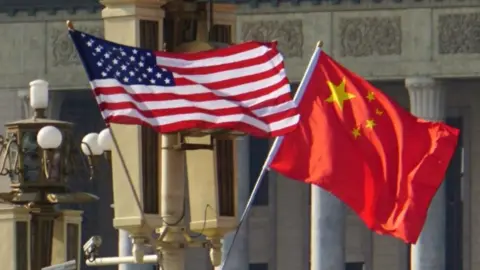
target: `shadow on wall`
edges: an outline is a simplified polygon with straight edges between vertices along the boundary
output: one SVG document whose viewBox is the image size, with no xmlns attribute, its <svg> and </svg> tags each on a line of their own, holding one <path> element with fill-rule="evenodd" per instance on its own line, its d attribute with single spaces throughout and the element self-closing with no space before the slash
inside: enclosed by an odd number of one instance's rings
<svg viewBox="0 0 480 270">
<path fill-rule="evenodd" d="M 89 180 L 89 173 L 88 168 L 81 159 L 77 159 L 75 164 L 76 170 L 75 176 L 69 180 L 69 185 L 73 190 L 92 193 L 100 197 L 99 201 L 94 203 L 79 205 L 65 205 L 64 207 L 72 209 L 76 209 L 84 211 L 82 227 L 82 246 L 92 235 L 101 235 L 103 242 L 100 252 L 100 256 L 117 256 L 118 250 L 118 235 L 112 224 L 113 216 L 113 208 L 110 207 L 113 202 L 113 195 L 111 173 L 110 165 L 106 161 L 102 159 L 99 165 L 101 169 L 97 170 L 92 181 Z M 85 135 L 92 132 L 100 132 L 105 126 L 96 102 L 90 90 L 70 90 L 66 91 L 56 91 L 52 94 L 57 96 L 52 99 L 62 103 L 59 110 L 59 116 L 60 120 L 74 123 L 74 142 L 80 142 Z M 84 157 L 79 147 L 75 151 L 76 157 Z M 117 266 L 103 267 L 103 269 L 110 270 L 117 269 Z M 94 269 L 86 266 L 83 262 L 82 269 Z"/>
</svg>

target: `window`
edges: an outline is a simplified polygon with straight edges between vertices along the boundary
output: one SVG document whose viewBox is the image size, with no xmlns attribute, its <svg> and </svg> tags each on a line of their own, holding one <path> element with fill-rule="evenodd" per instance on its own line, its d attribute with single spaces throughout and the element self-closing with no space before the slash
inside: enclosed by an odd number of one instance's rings
<svg viewBox="0 0 480 270">
<path fill-rule="evenodd" d="M 249 140 L 250 154 L 249 162 L 250 172 L 250 190 L 253 191 L 255 184 L 263 166 L 269 151 L 270 145 L 268 139 L 262 139 L 250 136 Z M 269 194 L 268 187 L 268 172 L 267 172 L 255 197 L 254 201 L 254 205 L 261 206 L 268 205 L 268 198 Z"/>
<path fill-rule="evenodd" d="M 50 265 L 50 263 L 52 256 L 53 231 L 54 227 L 54 220 L 50 219 L 46 219 L 41 216 L 37 214 L 31 214 L 31 224 L 30 222 L 31 230 L 30 240 L 31 242 L 30 246 L 31 254 L 31 269 L 40 269 L 44 266 Z"/>
<path fill-rule="evenodd" d="M 150 214 L 159 214 L 159 170 L 160 166 L 159 159 L 160 155 L 159 146 L 159 134 L 149 127 L 143 126 L 141 129 L 142 151 L 143 193 L 144 191 L 143 198 L 144 212 Z M 155 50 L 159 48 L 159 27 L 158 22 L 152 21 L 140 20 L 140 47 Z"/>
<path fill-rule="evenodd" d="M 28 266 L 28 253 L 26 252 L 28 248 L 28 226 L 27 222 L 22 221 L 18 221 L 15 223 L 16 237 L 16 269 L 19 270 L 25 270 L 29 269 Z"/>
<path fill-rule="evenodd" d="M 217 42 L 228 43 L 229 45 L 232 41 L 232 34 L 231 25 L 222 25 L 216 24 L 214 25 L 213 25 L 210 31 L 211 40 Z"/>
<path fill-rule="evenodd" d="M 411 259 L 412 259 L 411 255 L 412 245 L 410 244 L 406 244 L 407 248 L 407 268 L 405 269 L 410 270 L 411 270 Z"/>
<path fill-rule="evenodd" d="M 216 139 L 216 143 L 217 167 L 219 198 L 220 208 L 218 213 L 222 216 L 235 216 L 235 173 L 233 165 L 233 161 L 235 160 L 234 153 L 234 144 L 232 139 Z"/>
<path fill-rule="evenodd" d="M 464 143 L 460 135 L 458 142 L 456 151 L 451 161 L 446 174 L 445 184 L 446 200 L 446 240 L 446 252 L 445 256 L 446 260 L 446 269 L 463 269 L 463 209 L 462 190 L 463 160 L 463 151 Z M 461 130 L 463 125 L 463 120 L 460 116 L 455 118 L 447 118 L 446 123 Z"/>
<path fill-rule="evenodd" d="M 79 246 L 80 248 L 79 237 L 79 226 L 78 224 L 68 223 L 66 227 L 67 235 L 67 244 L 66 242 L 67 248 L 67 261 L 74 260 L 78 262 L 78 250 Z"/>
<path fill-rule="evenodd" d="M 268 270 L 268 263 L 253 263 L 249 265 L 249 270 Z"/>
<path fill-rule="evenodd" d="M 300 83 L 298 82 L 293 82 L 295 83 L 290 83 L 291 90 L 292 96 L 293 98 L 296 93 Z"/>
<path fill-rule="evenodd" d="M 167 51 L 173 51 L 179 45 L 186 42 L 191 42 L 196 40 L 198 24 L 197 20 L 193 14 L 189 14 L 189 12 L 181 12 L 170 10 L 166 7 L 166 12 L 165 17 L 163 20 L 163 39 L 162 50 L 165 44 Z"/>
<path fill-rule="evenodd" d="M 145 49 L 158 50 L 159 48 L 159 25 L 157 21 L 153 21 L 141 20 L 140 23 L 140 47 Z"/>
<path fill-rule="evenodd" d="M 345 270 L 363 270 L 364 262 L 347 262 L 345 265 Z"/>
<path fill-rule="evenodd" d="M 173 51 L 173 50 L 177 44 L 176 43 L 176 35 L 174 29 L 175 31 L 175 22 L 174 18 L 171 17 L 169 12 L 166 12 L 166 15 L 164 19 L 163 28 L 163 40 L 165 48 L 162 47 L 162 49 L 166 49 L 168 51 Z"/>
</svg>

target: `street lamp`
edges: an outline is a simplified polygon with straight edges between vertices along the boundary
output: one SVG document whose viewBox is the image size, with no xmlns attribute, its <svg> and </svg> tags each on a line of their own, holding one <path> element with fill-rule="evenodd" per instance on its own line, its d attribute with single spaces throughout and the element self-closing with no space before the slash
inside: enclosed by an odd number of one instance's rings
<svg viewBox="0 0 480 270">
<path fill-rule="evenodd" d="M 90 178 L 93 178 L 96 165 L 96 160 L 97 162 L 99 156 L 103 154 L 108 161 L 110 161 L 111 156 L 110 156 L 112 148 L 112 137 L 110 128 L 106 128 L 99 133 L 90 133 L 84 136 L 81 142 L 81 149 L 83 153 L 88 159 L 88 163 L 90 171 Z"/>
<path fill-rule="evenodd" d="M 72 203 L 86 203 L 98 200 L 97 196 L 83 192 L 75 192 L 69 189 L 68 184 L 70 177 L 74 174 L 75 146 L 72 134 L 73 130 L 73 124 L 69 122 L 47 119 L 45 113 L 48 106 L 48 83 L 43 80 L 35 80 L 30 83 L 30 104 L 34 111 L 32 118 L 5 124 L 5 137 L 0 136 L 0 175 L 10 177 L 11 191 L 0 193 L 0 199 L 14 205 L 27 207 L 31 215 L 30 228 L 31 257 L 30 262 L 32 270 L 38 270 L 50 264 L 52 259 L 52 239 L 54 232 L 54 223 L 61 213 L 55 205 L 59 204 Z M 83 139 L 81 145 L 82 152 L 87 156 L 90 167 L 90 174 L 93 175 L 95 159 L 104 152 L 110 150 L 109 131 L 102 131 L 101 136 L 93 133 L 86 135 Z"/>
</svg>

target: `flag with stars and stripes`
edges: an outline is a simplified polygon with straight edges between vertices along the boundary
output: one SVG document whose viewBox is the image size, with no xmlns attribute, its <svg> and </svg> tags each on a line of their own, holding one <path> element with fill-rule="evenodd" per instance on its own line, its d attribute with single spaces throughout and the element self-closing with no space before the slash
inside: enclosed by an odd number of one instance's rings
<svg viewBox="0 0 480 270">
<path fill-rule="evenodd" d="M 283 58 L 276 48 L 276 43 L 249 42 L 220 49 L 194 53 L 173 53 L 148 50 L 126 46 L 110 42 L 76 30 L 68 30 L 85 68 L 104 119 L 109 123 L 147 125 L 162 133 L 174 132 L 191 129 L 225 129 L 238 131 L 261 137 L 270 137 L 283 135 L 293 130 L 298 124 L 299 116 L 291 96 L 289 82 L 286 75 Z"/>
</svg>

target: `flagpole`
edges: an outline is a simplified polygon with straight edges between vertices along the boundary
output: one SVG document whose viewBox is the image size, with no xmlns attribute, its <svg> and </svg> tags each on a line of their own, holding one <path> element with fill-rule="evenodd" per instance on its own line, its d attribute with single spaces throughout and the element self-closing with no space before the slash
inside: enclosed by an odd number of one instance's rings
<svg viewBox="0 0 480 270">
<path fill-rule="evenodd" d="M 310 194 L 311 201 L 310 212 L 310 263 L 310 270 L 322 270 L 326 269 L 333 270 L 345 270 L 345 208 L 342 202 L 325 190 L 320 187 L 315 185 L 311 185 Z"/>
<path fill-rule="evenodd" d="M 257 193 L 266 174 L 269 169 L 270 164 L 275 156 L 277 152 L 279 147 L 283 140 L 283 136 L 279 136 L 281 137 L 276 137 L 270 149 L 265 162 L 256 181 L 255 185 L 245 207 L 240 219 L 231 244 L 224 258 L 220 267 L 221 270 L 226 270 L 228 259 L 235 242 L 237 234 L 244 221 L 247 217 L 253 205 L 253 202 Z M 299 85 L 296 93 L 293 100 L 297 105 L 303 96 L 307 83 L 310 79 L 314 68 L 316 65 L 322 49 L 323 43 L 322 41 L 318 41 L 313 54 L 310 60 L 303 77 Z"/>
</svg>

